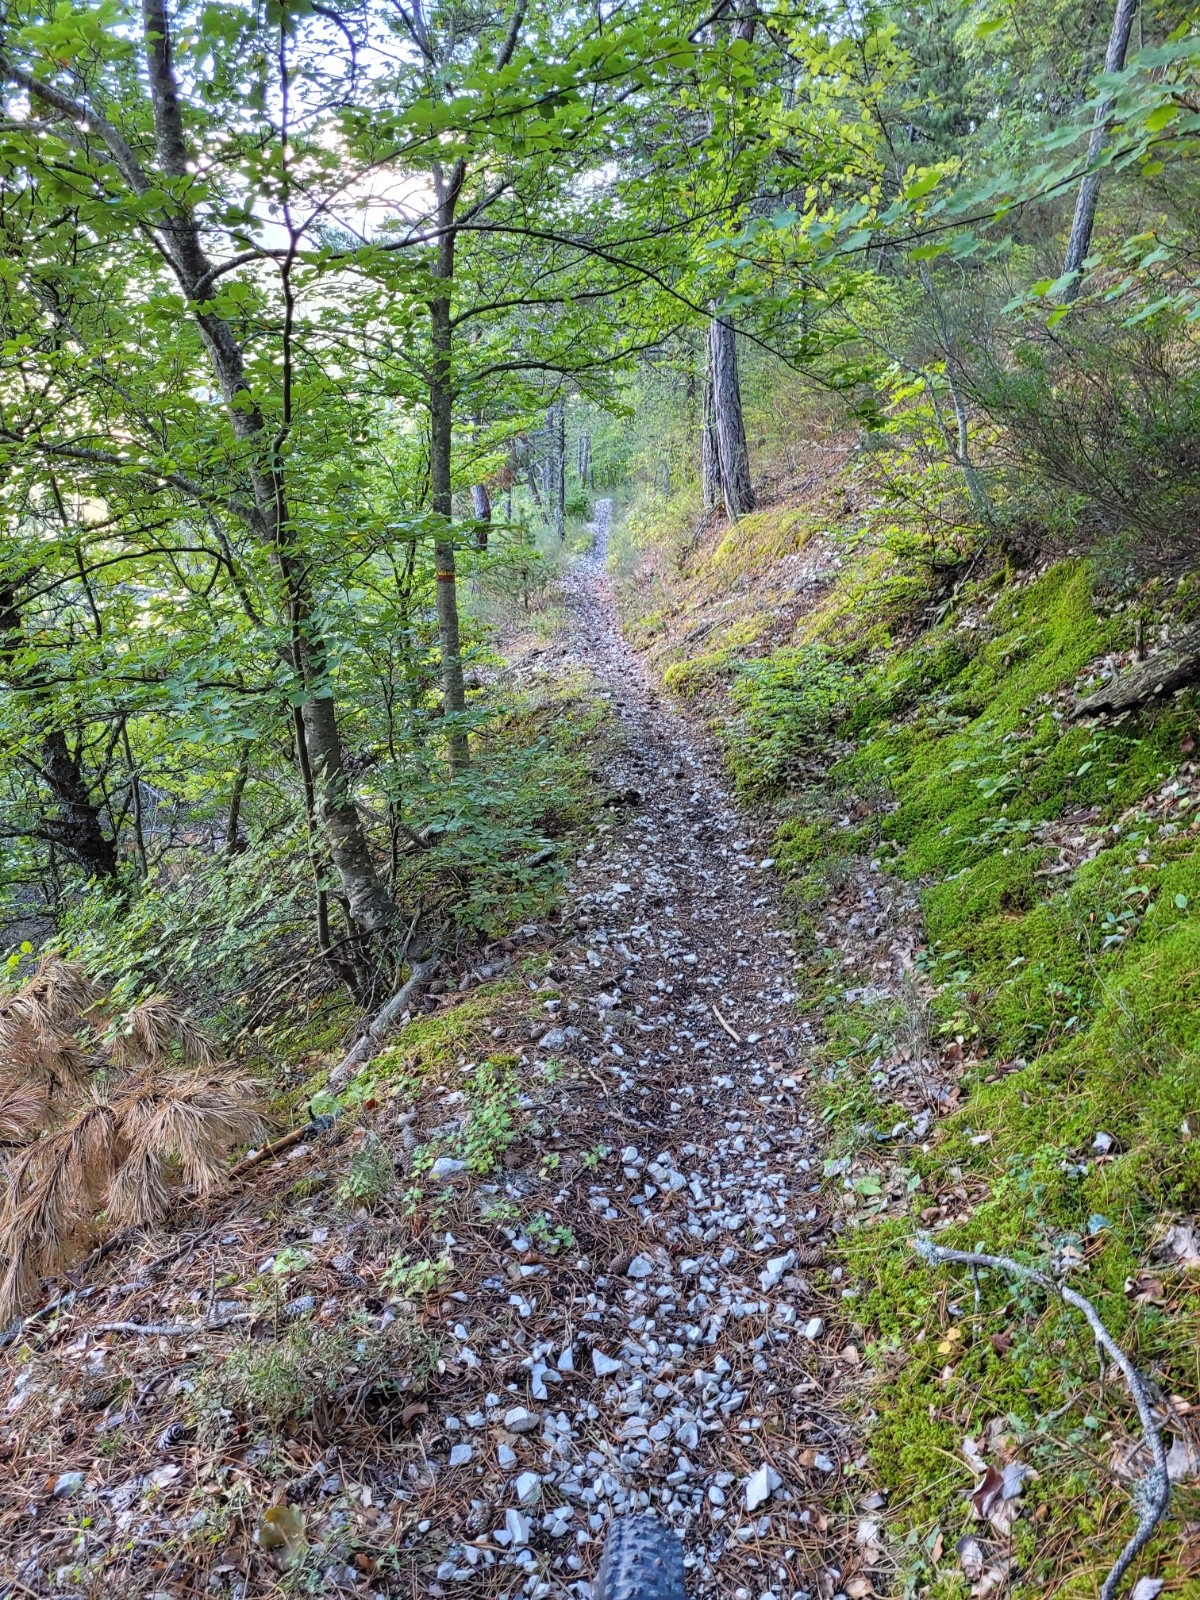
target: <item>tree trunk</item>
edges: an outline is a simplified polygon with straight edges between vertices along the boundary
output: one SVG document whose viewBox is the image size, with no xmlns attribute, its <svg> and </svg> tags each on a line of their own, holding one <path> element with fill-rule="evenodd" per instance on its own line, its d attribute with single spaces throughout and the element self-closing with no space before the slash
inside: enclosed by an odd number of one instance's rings
<svg viewBox="0 0 1200 1600">
<path fill-rule="evenodd" d="M 712 512 L 722 501 L 719 449 L 712 386 L 707 369 L 703 386 L 701 443 L 701 476 L 702 504 L 705 512 Z"/>
<path fill-rule="evenodd" d="M 556 435 L 555 444 L 556 448 L 555 511 L 556 532 L 560 543 L 565 542 L 566 504 L 566 424 L 565 401 L 560 399 L 557 408 Z"/>
<path fill-rule="evenodd" d="M 736 350 L 736 337 L 732 319 L 716 316 L 709 324 L 708 345 L 709 382 L 721 492 L 728 517 L 733 521 L 754 509 L 755 501 L 751 481 L 748 449 L 743 422 Z"/>
<path fill-rule="evenodd" d="M 489 492 L 485 484 L 477 484 L 472 487 L 473 514 L 477 525 L 474 538 L 476 548 L 485 552 L 488 547 L 488 530 L 492 517 L 492 506 Z"/>
<path fill-rule="evenodd" d="M 469 763 L 469 742 L 463 719 L 466 710 L 456 589 L 455 551 L 451 535 L 453 512 L 451 461 L 453 426 L 453 332 L 449 291 L 429 301 L 432 356 L 429 385 L 431 505 L 445 532 L 435 540 L 436 604 L 445 714 L 449 724 L 448 751 L 451 775 L 461 773 Z M 465 164 L 459 159 L 447 179 L 440 164 L 434 167 L 439 237 L 432 277 L 448 284 L 453 276 L 455 244 L 454 215 L 465 174 Z"/>
<path fill-rule="evenodd" d="M 1082 281 L 1082 266 L 1090 251 L 1101 180 L 1100 172 L 1088 170 L 1081 181 L 1063 267 L 1063 276 L 1074 274 L 1073 282 L 1066 289 L 1064 298 L 1068 303 L 1077 297 Z M 1117 0 L 1103 69 L 1109 74 L 1120 72 L 1124 66 L 1138 0 Z M 1097 108 L 1087 152 L 1089 170 L 1097 162 L 1102 152 L 1113 103 L 1108 99 Z"/>
<path fill-rule="evenodd" d="M 246 845 L 240 835 L 240 822 L 243 797 L 249 774 L 249 744 L 243 741 L 240 748 L 237 768 L 228 806 L 224 845 L 224 853 L 229 859 L 242 852 Z"/>
<path fill-rule="evenodd" d="M 96 879 L 111 883 L 118 874 L 117 841 L 105 834 L 101 820 L 101 808 L 92 798 L 78 751 L 71 751 L 65 732 L 55 718 L 51 699 L 36 670 L 19 672 L 15 664 L 21 639 L 21 615 L 14 581 L 0 583 L 0 662 L 5 667 L 11 687 L 26 693 L 30 706 L 30 721 L 42 721 L 41 759 L 38 771 L 50 793 L 52 809 L 29 834 L 51 844 Z"/>
<path fill-rule="evenodd" d="M 474 543 L 477 550 L 486 551 L 488 547 L 489 527 L 492 517 L 492 506 L 490 493 L 486 484 L 480 482 L 473 485 L 471 490 L 473 513 L 477 525 L 474 535 Z M 476 412 L 473 421 L 473 432 L 476 437 L 484 421 L 481 412 Z"/>
<path fill-rule="evenodd" d="M 117 853 L 115 840 L 105 835 L 100 820 L 100 809 L 92 800 L 77 754 L 72 752 L 61 728 L 52 725 L 42 738 L 42 771 L 56 808 L 56 815 L 47 820 L 46 833 L 52 842 L 94 878 L 111 882 L 117 875 Z"/>
<path fill-rule="evenodd" d="M 319 815 L 342 886 L 351 921 L 363 932 L 375 932 L 394 920 L 395 908 L 372 861 L 363 825 L 346 779 L 342 745 L 326 669 L 325 652 L 316 624 L 306 564 L 296 558 L 279 447 L 272 442 L 246 376 L 243 352 L 230 326 L 212 308 L 211 268 L 194 215 L 181 205 L 160 229 L 167 257 L 189 300 L 235 435 L 254 448 L 250 474 L 257 532 L 271 548 L 282 583 L 291 636 L 290 661 L 306 694 L 300 709 L 307 755 L 317 794 Z M 179 180 L 187 178 L 187 152 L 173 68 L 165 0 L 144 0 L 146 51 L 159 161 L 167 177 Z M 137 167 L 125 174 L 132 187 L 141 191 Z"/>
</svg>

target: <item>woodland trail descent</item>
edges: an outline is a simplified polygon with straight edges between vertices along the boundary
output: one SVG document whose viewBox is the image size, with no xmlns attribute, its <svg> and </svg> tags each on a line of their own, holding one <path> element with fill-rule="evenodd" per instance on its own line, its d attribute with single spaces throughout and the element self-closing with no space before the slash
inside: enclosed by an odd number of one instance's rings
<svg viewBox="0 0 1200 1600">
<path fill-rule="evenodd" d="M 716 753 L 661 697 L 621 635 L 603 563 L 611 505 L 598 503 L 595 549 L 569 573 L 564 589 L 572 618 L 570 657 L 593 677 L 619 717 L 620 735 L 603 777 L 632 809 L 610 844 L 588 846 L 569 883 L 567 917 L 578 933 L 560 943 L 553 974 L 562 992 L 536 1050 L 569 1052 L 611 1079 L 611 1125 L 595 1132 L 622 1148 L 619 1181 L 592 1183 L 586 1203 L 619 1252 L 597 1280 L 580 1323 L 600 1389 L 586 1415 L 616 1436 L 579 1462 L 564 1429 L 556 1452 L 572 1461 L 546 1474 L 602 1534 L 602 1512 L 650 1508 L 686 1537 L 692 1592 L 751 1597 L 835 1594 L 844 1574 L 823 1564 L 833 1539 L 821 1505 L 837 1490 L 847 1447 L 826 1390 L 826 1328 L 804 1273 L 821 1258 L 820 1166 L 813 1153 L 814 1119 L 797 1090 L 805 1032 L 790 1006 L 792 961 L 770 860 L 729 794 Z"/>
<path fill-rule="evenodd" d="M 666 702 L 621 636 L 603 561 L 608 508 L 602 504 L 595 551 L 567 574 L 568 666 L 585 673 L 616 714 L 600 778 L 616 804 L 570 872 L 561 919 L 523 930 L 528 953 L 500 984 L 442 994 L 433 1004 L 463 1046 L 411 1096 L 366 1091 L 362 1113 L 262 1167 L 168 1255 L 148 1236 L 137 1259 L 107 1261 L 58 1322 L 32 1331 L 29 1355 L 0 1370 L 9 1451 L 33 1414 L 71 1397 L 52 1450 L 20 1454 L 23 1491 L 0 1496 L 0 1565 L 34 1593 L 69 1562 L 86 1597 L 215 1594 L 245 1600 L 278 1593 L 278 1571 L 243 1508 L 224 1543 L 205 1534 L 214 1494 L 244 1507 L 293 1502 L 305 1528 L 307 1560 L 323 1595 L 444 1596 L 448 1600 L 587 1600 L 611 1518 L 647 1510 L 682 1534 L 693 1600 L 829 1600 L 871 1592 L 862 1568 L 882 1555 L 845 1517 L 862 1463 L 835 1407 L 837 1383 L 859 1357 L 827 1323 L 809 1272 L 822 1261 L 825 1227 L 814 1119 L 801 1091 L 807 1030 L 791 1007 L 792 954 L 766 849 L 731 797 L 714 747 Z M 267 1372 L 291 1350 L 303 1374 L 325 1349 L 336 1367 L 318 1404 L 290 1403 L 271 1441 L 255 1408 L 208 1418 L 224 1438 L 220 1483 L 207 1481 L 209 1446 L 194 1443 L 204 1387 L 230 1369 Z M 465 1130 L 472 1083 L 510 1062 L 516 1092 L 510 1146 L 484 1171 L 435 1153 Z M 331 1168 L 380 1145 L 395 1164 L 395 1196 L 372 1212 L 325 1198 Z M 435 1354 L 435 1370 L 416 1380 L 385 1361 L 387 1379 L 340 1377 L 347 1337 L 370 1343 L 410 1334 Z M 432 1267 L 435 1287 L 386 1298 L 396 1261 Z M 213 1328 L 168 1349 L 149 1335 L 161 1323 L 182 1329 L 208 1304 Z M 81 1357 L 111 1395 L 101 1416 L 79 1382 Z M 397 1041 L 401 1068 L 419 1073 L 420 1033 Z M 273 1275 L 291 1256 L 274 1313 L 260 1315 Z M 563 645 L 531 669 L 562 676 Z M 44 1484 L 69 1480 L 81 1501 L 60 1500 Z M 69 1514 L 77 1502 L 89 1518 L 82 1534 Z"/>
</svg>

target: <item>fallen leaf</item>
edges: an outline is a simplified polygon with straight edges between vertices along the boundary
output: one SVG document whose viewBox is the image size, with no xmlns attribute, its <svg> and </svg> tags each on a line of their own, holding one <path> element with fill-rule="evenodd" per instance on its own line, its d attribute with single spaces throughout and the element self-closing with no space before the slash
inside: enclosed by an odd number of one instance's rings
<svg viewBox="0 0 1200 1600">
<path fill-rule="evenodd" d="M 963 1439 L 961 1447 L 961 1453 L 972 1471 L 979 1474 L 986 1474 L 988 1469 L 987 1464 L 981 1453 L 977 1442 L 968 1436 Z"/>
<path fill-rule="evenodd" d="M 844 1593 L 852 1600 L 862 1600 L 866 1597 L 874 1594 L 874 1590 L 870 1580 L 863 1574 L 858 1574 L 848 1580 L 843 1586 Z"/>
<path fill-rule="evenodd" d="M 974 1537 L 968 1535 L 959 1539 L 955 1547 L 961 1569 L 968 1580 L 974 1582 L 982 1576 L 986 1562 L 984 1549 Z"/>
<path fill-rule="evenodd" d="M 1188 1268 L 1200 1267 L 1200 1242 L 1197 1241 L 1194 1222 L 1190 1220 L 1174 1223 L 1168 1230 L 1158 1248 L 1158 1253 L 1172 1257 L 1175 1264 Z"/>
<path fill-rule="evenodd" d="M 1137 1581 L 1130 1595 L 1130 1600 L 1155 1600 L 1165 1585 L 1163 1579 L 1148 1577 L 1142 1577 Z"/>
<path fill-rule="evenodd" d="M 1003 1485 L 1003 1477 L 995 1466 L 988 1464 L 983 1480 L 972 1493 L 971 1500 L 977 1517 L 982 1519 L 986 1517 L 996 1499 L 1000 1495 Z"/>
</svg>

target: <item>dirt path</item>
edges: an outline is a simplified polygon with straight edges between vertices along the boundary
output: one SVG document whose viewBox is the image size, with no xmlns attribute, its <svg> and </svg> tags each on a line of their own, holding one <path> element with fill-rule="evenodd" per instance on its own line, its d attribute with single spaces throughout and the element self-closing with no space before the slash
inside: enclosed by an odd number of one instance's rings
<svg viewBox="0 0 1200 1600">
<path fill-rule="evenodd" d="M 600 1168 L 586 1200 L 594 1218 L 610 1228 L 613 1256 L 589 1288 L 578 1331 L 591 1348 L 587 1410 L 563 1413 L 539 1471 L 576 1510 L 575 1536 L 600 1534 L 607 1514 L 648 1507 L 679 1529 L 687 1544 L 692 1591 L 753 1599 L 838 1592 L 842 1573 L 823 1567 L 834 1534 L 824 1514 L 847 1464 L 829 1401 L 829 1378 L 838 1365 L 805 1272 L 820 1260 L 819 1164 L 813 1156 L 813 1117 L 802 1098 L 803 1034 L 790 1003 L 793 960 L 766 849 L 731 798 L 714 751 L 662 698 L 621 636 L 603 567 L 610 506 L 598 504 L 596 550 L 571 573 L 565 590 L 574 625 L 569 655 L 592 675 L 620 718 L 621 737 L 604 777 L 630 803 L 626 821 L 602 844 L 590 845 L 569 884 L 567 919 L 578 934 L 558 947 L 554 972 L 562 992 L 536 1050 L 571 1052 L 606 1089 L 610 1117 L 594 1135 L 621 1150 L 619 1170 Z"/>
</svg>

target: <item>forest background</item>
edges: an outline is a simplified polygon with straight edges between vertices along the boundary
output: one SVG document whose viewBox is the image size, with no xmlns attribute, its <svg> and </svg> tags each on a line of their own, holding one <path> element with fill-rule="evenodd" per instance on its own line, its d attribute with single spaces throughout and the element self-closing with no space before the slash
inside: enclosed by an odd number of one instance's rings
<svg viewBox="0 0 1200 1600">
<path fill-rule="evenodd" d="M 905 1251 L 914 1211 L 966 1248 L 977 1241 L 1090 1270 L 1112 1325 L 1136 1338 L 1167 1393 L 1195 1391 L 1195 1296 L 1161 1269 L 1196 1266 L 1195 1236 L 1168 1232 L 1200 1204 L 1193 832 L 1200 400 L 1196 345 L 1200 32 L 1187 6 L 710 4 L 547 5 L 9 5 L 0 36 L 0 497 L 0 911 L 14 984 L 46 947 L 82 963 L 115 1020 L 167 991 L 265 1078 L 346 1035 L 426 958 L 456 959 L 550 905 L 596 804 L 584 736 L 601 716 L 582 684 L 514 701 L 498 655 L 505 630 L 560 630 L 554 584 L 601 496 L 614 502 L 629 633 L 712 721 L 747 800 L 776 814 L 811 1009 L 823 1020 L 830 1179 L 854 1225 L 876 1228 L 876 1283 L 858 1309 L 892 1385 L 872 1437 L 882 1477 L 910 1485 L 908 1579 L 929 1579 L 944 1505 L 936 1458 L 959 1443 L 930 1396 L 950 1382 L 991 1385 L 1027 1429 L 1058 1410 L 1066 1330 L 976 1352 L 954 1378 L 955 1344 L 923 1365 L 894 1356 L 934 1314 L 936 1293 Z M 863 858 L 918 886 L 926 939 L 912 994 L 884 1017 L 834 986 L 821 915 Z M 945 1136 L 881 1175 L 860 1160 L 889 1115 L 888 1060 L 956 1062 Z M 814 604 L 779 608 L 780 576 L 811 542 L 833 554 Z M 1053 1516 L 1048 1572 L 1093 1509 Z M 60 1131 L 79 1111 L 71 1096 L 35 1109 L 39 1132 Z"/>
</svg>

